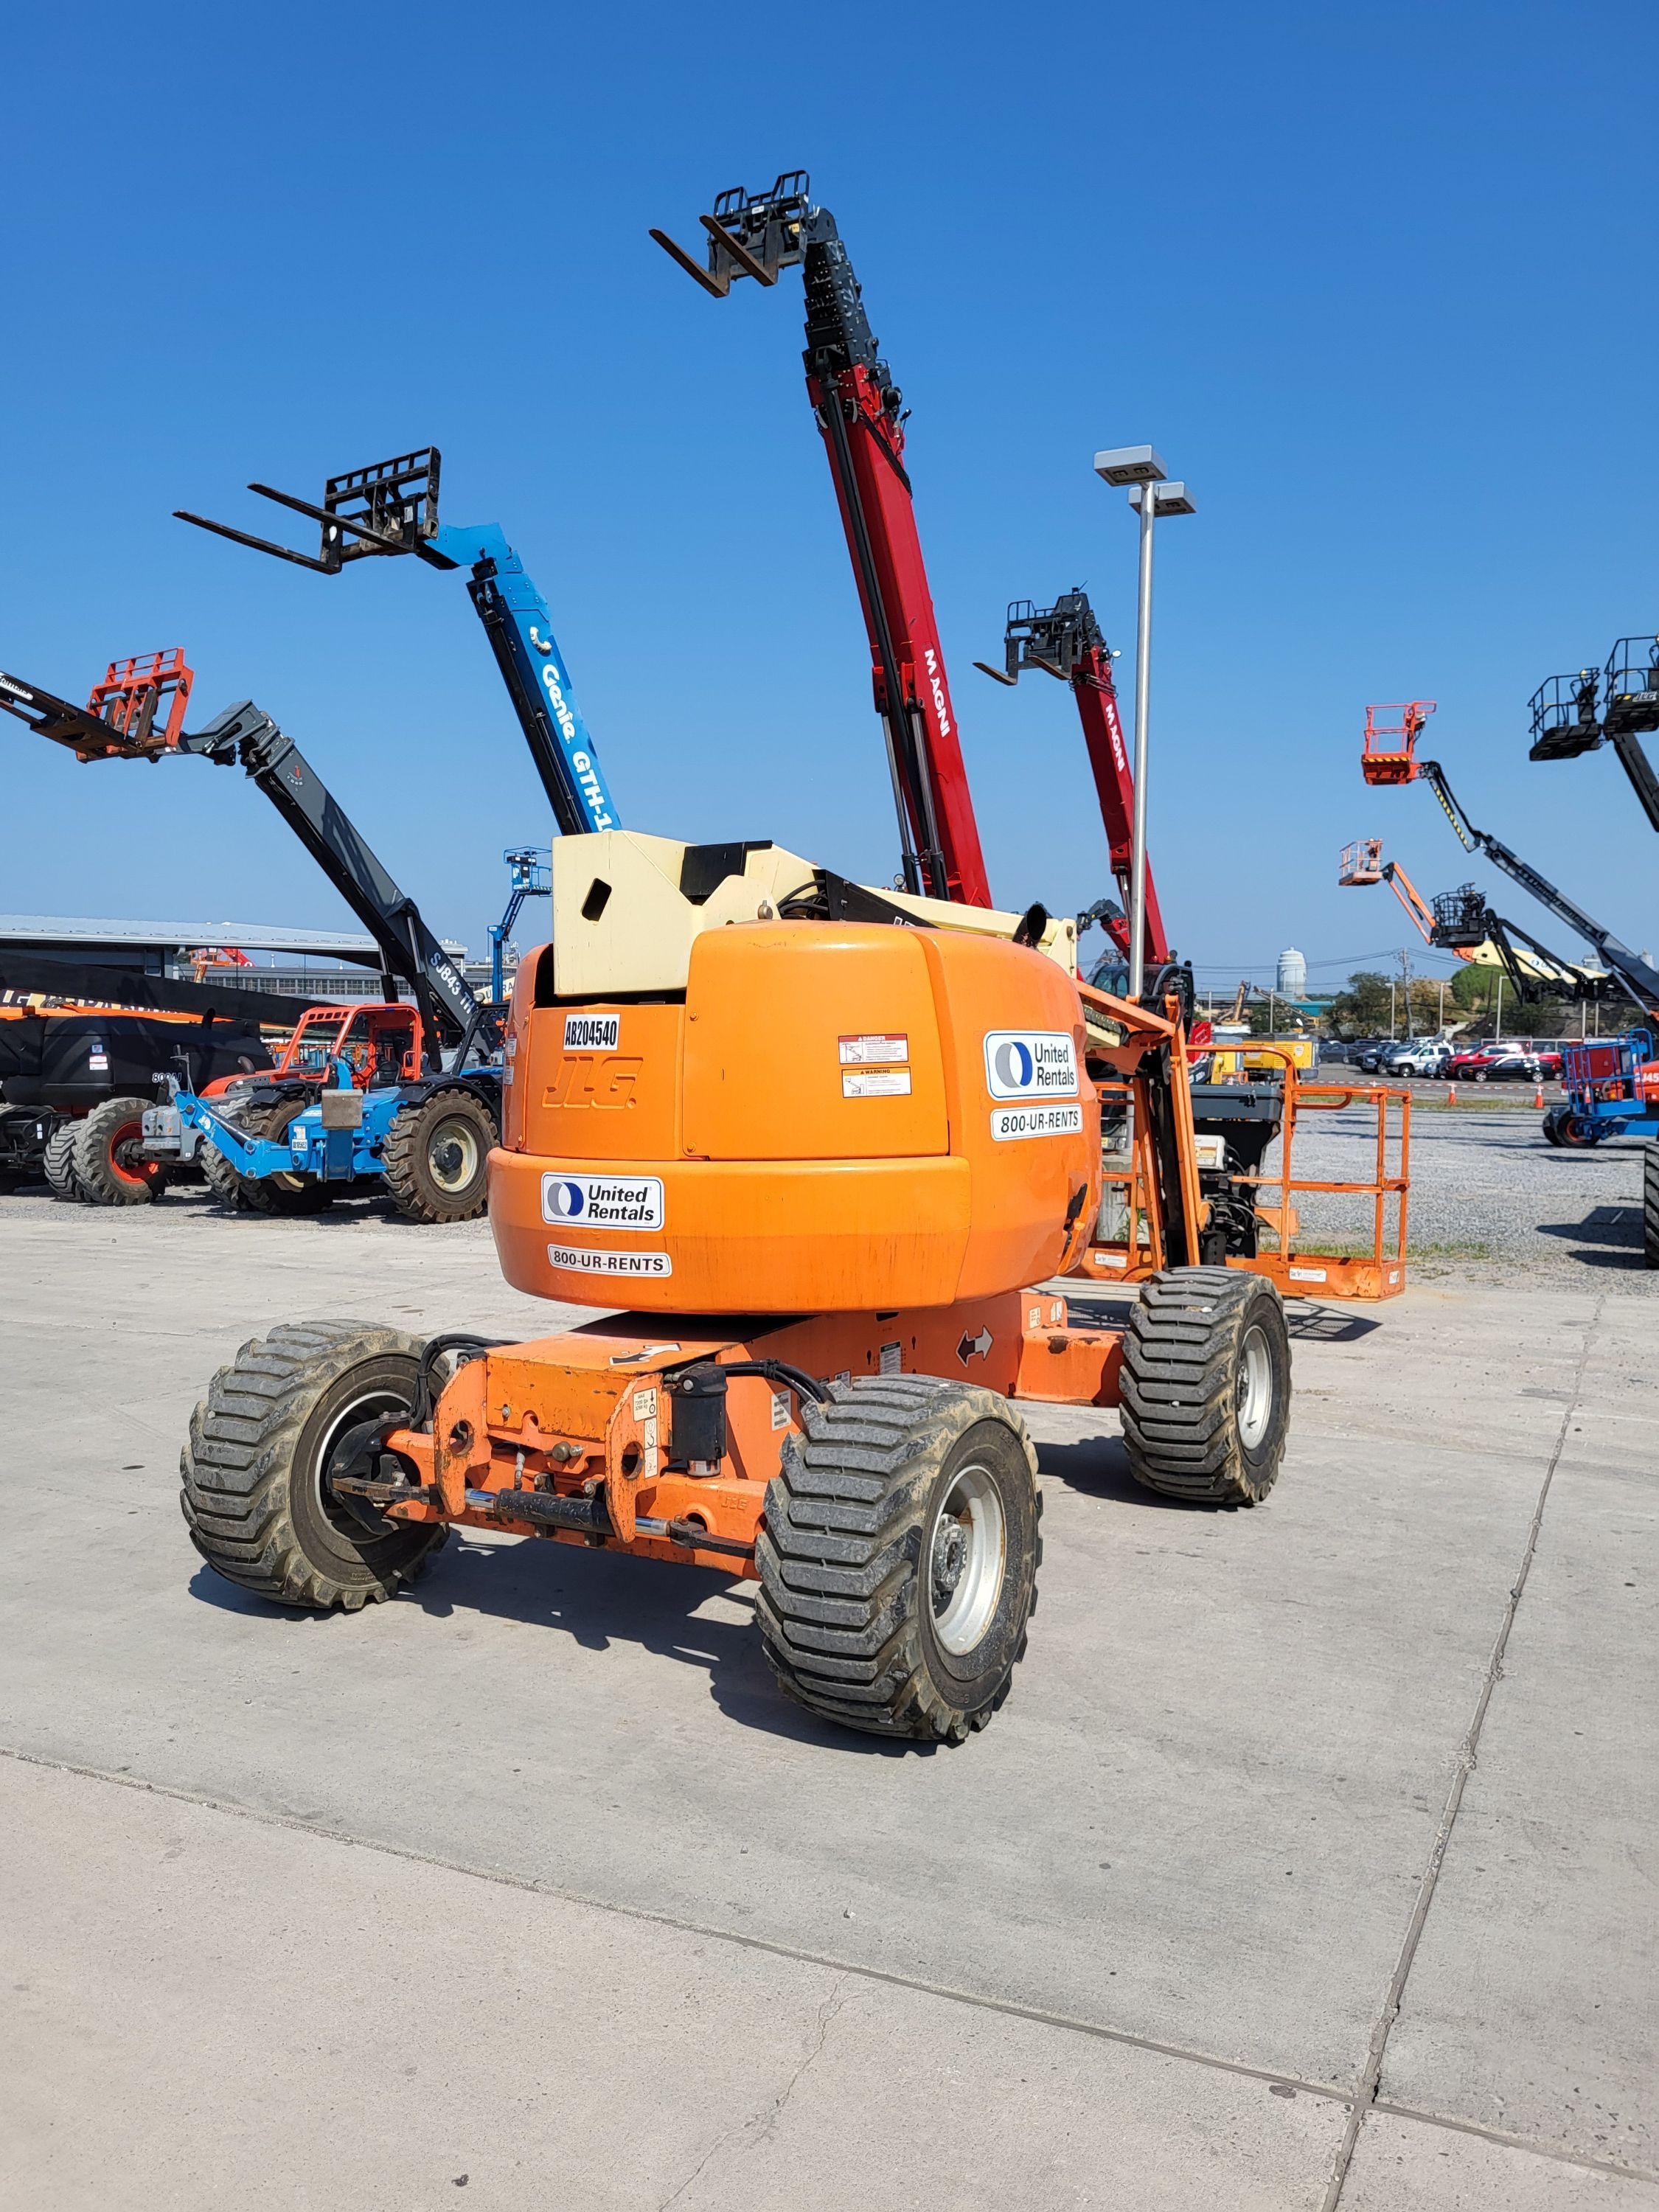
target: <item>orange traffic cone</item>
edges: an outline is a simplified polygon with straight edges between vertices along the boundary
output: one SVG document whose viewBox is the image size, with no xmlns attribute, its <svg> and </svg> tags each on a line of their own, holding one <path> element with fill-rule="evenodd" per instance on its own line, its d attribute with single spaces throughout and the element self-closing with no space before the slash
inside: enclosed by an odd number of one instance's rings
<svg viewBox="0 0 1659 2212">
<path fill-rule="evenodd" d="M 1456 1085 L 1451 1083 L 1449 1086 L 1445 1104 L 1449 1107 L 1455 1107 L 1457 1103 Z"/>
<path fill-rule="evenodd" d="M 1545 1104 L 1544 1089 L 1541 1081 L 1535 1085 L 1533 1104 L 1535 1109 L 1542 1110 Z"/>
</svg>

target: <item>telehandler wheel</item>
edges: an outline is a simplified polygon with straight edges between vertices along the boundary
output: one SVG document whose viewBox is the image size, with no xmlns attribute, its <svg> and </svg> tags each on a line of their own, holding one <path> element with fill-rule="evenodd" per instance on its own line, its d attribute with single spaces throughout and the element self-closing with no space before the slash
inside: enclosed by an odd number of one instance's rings
<svg viewBox="0 0 1659 2212">
<path fill-rule="evenodd" d="M 1276 1480 L 1288 1431 L 1291 1384 L 1291 1346 L 1279 1292 L 1267 1279 L 1242 1271 L 1200 1267 L 1168 1269 L 1149 1279 L 1127 1328 L 1121 1379 L 1121 1418 L 1132 1474 L 1144 1487 L 1196 1504 L 1231 1508 L 1260 1503 Z"/>
<path fill-rule="evenodd" d="M 325 1477 L 347 1432 L 366 1420 L 405 1412 L 414 1401 L 420 1345 L 404 1333 L 351 1321 L 283 1325 L 242 1346 L 231 1364 L 219 1370 L 192 1416 L 189 1441 L 181 1455 L 181 1507 L 195 1547 L 219 1574 L 264 1597 L 297 1607 L 356 1612 L 412 1580 L 447 1538 L 447 1528 L 392 1522 L 364 1507 L 350 1510 L 331 1497 Z"/>
<path fill-rule="evenodd" d="M 208 1185 L 223 1202 L 253 1212 L 273 1216 L 301 1216 L 317 1213 L 332 1204 L 336 1188 L 307 1176 L 282 1173 L 264 1176 L 244 1176 L 208 1139 L 204 1139 L 199 1152 Z M 263 1107 L 246 1107 L 235 1116 L 236 1126 L 248 1136 L 283 1144 L 290 1123 L 311 1103 L 305 1096 L 277 1100 Z"/>
<path fill-rule="evenodd" d="M 249 1211 L 248 1182 L 207 1136 L 203 1138 L 197 1157 L 209 1191 L 226 1206 L 234 1211 Z"/>
<path fill-rule="evenodd" d="M 78 1124 L 68 1121 L 58 1127 L 48 1139 L 42 1160 L 42 1172 L 55 1198 L 79 1201 L 84 1198 L 75 1170 L 74 1150 Z"/>
<path fill-rule="evenodd" d="M 72 1162 L 79 1193 L 94 1205 L 125 1206 L 149 1203 L 166 1186 L 166 1168 L 161 1160 L 145 1158 L 140 1151 L 145 1101 L 129 1097 L 105 1100 L 74 1127 Z"/>
<path fill-rule="evenodd" d="M 762 1592 L 756 1604 L 768 1659 L 783 1690 L 822 1717 L 866 1732 L 957 1744 L 987 1724 L 1008 1696 L 1013 1667 L 1024 1654 L 1042 1551 L 1035 1453 L 1016 1412 L 996 1393 L 928 1377 L 905 1375 L 834 1384 L 830 1402 L 802 1405 L 805 1433 L 785 1441 L 780 1473 L 768 1486 L 756 1553 Z"/>
<path fill-rule="evenodd" d="M 1650 1269 L 1659 1269 L 1659 1145 L 1650 1142 L 1644 1146 L 1644 1254 L 1645 1267 Z"/>
<path fill-rule="evenodd" d="M 488 1153 L 500 1140 L 495 1117 L 475 1092 L 458 1085 L 441 1088 L 398 1111 L 392 1121 L 381 1152 L 385 1184 L 400 1214 L 420 1223 L 454 1223 L 474 1218 L 486 1210 Z"/>
</svg>

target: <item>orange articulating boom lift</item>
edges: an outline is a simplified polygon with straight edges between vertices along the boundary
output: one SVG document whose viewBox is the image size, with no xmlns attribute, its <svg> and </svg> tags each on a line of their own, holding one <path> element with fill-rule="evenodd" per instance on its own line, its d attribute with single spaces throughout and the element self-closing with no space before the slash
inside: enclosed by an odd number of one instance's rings
<svg viewBox="0 0 1659 2212">
<path fill-rule="evenodd" d="M 1006 1699 L 1034 1599 L 1041 1498 L 1018 1401 L 1119 1407 L 1132 1472 L 1147 1487 L 1200 1507 L 1254 1505 L 1276 1480 L 1289 1417 L 1289 1346 L 1279 1291 L 1382 1297 L 1404 1285 L 1405 1158 L 1386 1171 L 1388 1091 L 1370 1085 L 1300 1086 L 1288 1066 L 1278 1170 L 1236 1174 L 1196 1131 L 1179 998 L 1131 1005 L 1077 980 L 1075 923 L 992 909 L 902 462 L 899 409 L 833 224 L 793 172 L 766 194 L 723 193 L 708 216 L 709 267 L 656 235 L 708 290 L 805 265 L 811 387 L 859 574 L 901 831 L 904 890 L 872 891 L 766 842 L 693 846 L 617 830 L 562 837 L 551 853 L 552 941 L 520 966 L 504 1050 L 502 1140 L 489 1158 L 489 1218 L 506 1279 L 532 1296 L 623 1310 L 575 1330 L 518 1344 L 337 1323 L 277 1328 L 217 1375 L 184 1455 L 184 1510 L 198 1548 L 222 1574 L 279 1602 L 356 1610 L 410 1577 L 454 1523 L 710 1566 L 758 1580 L 761 1636 L 781 1686 L 823 1717 L 876 1734 L 961 1743 Z M 1364 1185 L 1295 1182 L 1291 1155 L 1297 1114 L 1363 1100 L 1377 1111 L 1376 1175 Z M 1364 1190 L 1376 1208 L 1371 1255 L 1328 1259 L 1296 1249 L 1292 1191 Z M 1144 1287 L 1125 1317 L 1075 1325 L 1053 1281 L 1069 1273 Z M 1127 1144 L 1103 1154 L 1103 1112 Z M 1385 1254 L 1384 1206 L 1394 1199 L 1395 1251 Z"/>
<path fill-rule="evenodd" d="M 1399 863 L 1382 860 L 1381 839 L 1356 840 L 1343 848 L 1339 862 L 1339 884 L 1344 887 L 1364 887 L 1383 882 L 1389 884 L 1426 945 L 1440 949 L 1443 940 L 1437 934 L 1435 915 Z M 1474 958 L 1474 948 L 1468 945 L 1446 946 L 1465 963 Z"/>
<path fill-rule="evenodd" d="M 454 1522 L 714 1567 L 757 1578 L 764 1648 L 783 1688 L 826 1718 L 877 1733 L 961 1742 L 1000 1705 L 1024 1645 L 1040 1551 L 1034 1455 L 1016 1401 L 1120 1407 L 1133 1471 L 1148 1486 L 1200 1506 L 1254 1504 L 1275 1480 L 1288 1421 L 1289 1342 L 1271 1269 L 1202 1265 L 1206 1216 L 1179 1020 L 1079 985 L 1068 927 L 854 886 L 770 844 L 697 847 L 618 830 L 561 839 L 552 853 L 553 941 L 521 965 L 507 1032 L 503 1138 L 490 1160 L 490 1221 L 507 1280 L 532 1295 L 625 1310 L 578 1329 L 520 1344 L 329 1322 L 276 1328 L 220 1372 L 195 1417 L 184 1459 L 184 1509 L 198 1549 L 222 1574 L 280 1602 L 355 1610 L 411 1577 Z M 1133 1114 L 1125 1274 L 1152 1274 L 1126 1320 L 1074 1326 L 1052 1279 L 1085 1265 L 1103 1200 L 1102 1097 Z"/>
</svg>

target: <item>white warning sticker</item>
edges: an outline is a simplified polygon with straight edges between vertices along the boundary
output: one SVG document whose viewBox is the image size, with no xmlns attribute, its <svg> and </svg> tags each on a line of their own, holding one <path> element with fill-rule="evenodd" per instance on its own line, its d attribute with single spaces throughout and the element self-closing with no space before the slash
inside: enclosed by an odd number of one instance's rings
<svg viewBox="0 0 1659 2212">
<path fill-rule="evenodd" d="M 998 1141 L 1079 1133 L 1083 1128 L 1083 1110 L 1080 1104 L 997 1108 L 990 1115 L 992 1137 Z"/>
<path fill-rule="evenodd" d="M 879 1373 L 884 1376 L 897 1375 L 902 1372 L 902 1343 L 896 1340 L 882 1345 L 878 1350 Z"/>
<path fill-rule="evenodd" d="M 635 1420 L 643 1423 L 655 1419 L 657 1408 L 657 1393 L 653 1388 L 638 1389 L 633 1394 L 632 1403 L 633 1416 Z"/>
<path fill-rule="evenodd" d="M 842 1036 L 838 1038 L 839 1060 L 842 1066 L 859 1066 L 874 1063 L 901 1063 L 908 1060 L 908 1034 Z"/>
<path fill-rule="evenodd" d="M 1318 1268 L 1292 1266 L 1288 1267 L 1286 1273 L 1290 1279 L 1300 1281 L 1323 1282 L 1328 1279 L 1328 1270 L 1322 1267 Z"/>
<path fill-rule="evenodd" d="M 912 1094 L 912 1077 L 908 1068 L 843 1068 L 842 1078 L 843 1097 L 848 1099 L 881 1097 L 906 1096 Z"/>
<path fill-rule="evenodd" d="M 570 1248 L 551 1245 L 546 1247 L 550 1265 L 556 1269 L 611 1277 L 665 1278 L 672 1274 L 672 1257 L 666 1252 L 630 1252 Z"/>
</svg>

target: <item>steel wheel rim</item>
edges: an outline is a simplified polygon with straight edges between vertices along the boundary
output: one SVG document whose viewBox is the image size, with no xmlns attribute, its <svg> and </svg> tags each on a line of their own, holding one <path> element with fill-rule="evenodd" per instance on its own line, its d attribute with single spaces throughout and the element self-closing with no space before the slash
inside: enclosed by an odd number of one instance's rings
<svg viewBox="0 0 1659 2212">
<path fill-rule="evenodd" d="M 476 1177 L 481 1156 L 476 1132 L 465 1119 L 455 1117 L 441 1121 L 428 1143 L 428 1166 L 435 1184 L 452 1196 L 465 1189 Z M 444 1156 L 452 1145 L 454 1148 L 455 1158 L 447 1160 Z"/>
<path fill-rule="evenodd" d="M 1241 1346 L 1236 1379 L 1237 1421 L 1240 1440 L 1246 1449 L 1255 1450 L 1261 1444 L 1270 1425 L 1273 1401 L 1273 1359 L 1265 1333 L 1259 1323 L 1248 1328 Z"/>
<path fill-rule="evenodd" d="M 310 1482 L 321 1517 L 331 1528 L 356 1544 L 370 1532 L 333 1495 L 331 1479 L 332 1462 L 345 1432 L 371 1418 L 392 1414 L 407 1415 L 410 1403 L 406 1396 L 383 1384 L 364 1391 L 336 1413 L 314 1455 Z M 391 1533 L 398 1524 L 381 1517 L 380 1533 Z"/>
<path fill-rule="evenodd" d="M 147 1187 L 152 1178 L 155 1164 L 148 1162 L 134 1164 L 131 1158 L 131 1147 L 143 1139 L 142 1121 L 131 1121 L 121 1125 L 110 1137 L 108 1147 L 109 1163 L 112 1174 L 122 1182 L 129 1184 Z"/>
<path fill-rule="evenodd" d="M 1000 1492 L 989 1470 L 975 1462 L 958 1469 L 937 1510 L 927 1550 L 933 1633 L 945 1650 L 958 1657 L 970 1651 L 982 1640 L 996 1615 L 1006 1572 L 1006 1528 Z"/>
</svg>

